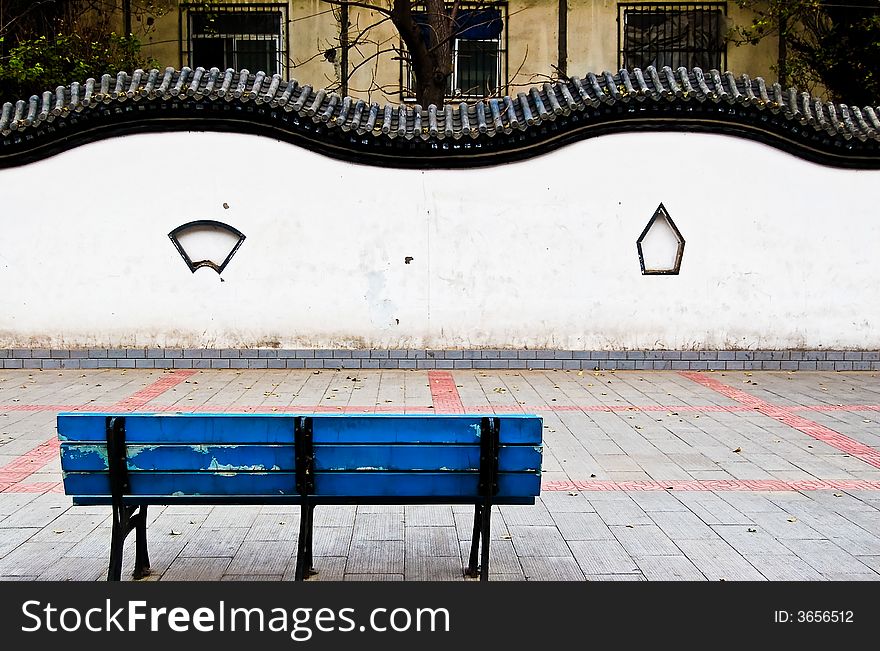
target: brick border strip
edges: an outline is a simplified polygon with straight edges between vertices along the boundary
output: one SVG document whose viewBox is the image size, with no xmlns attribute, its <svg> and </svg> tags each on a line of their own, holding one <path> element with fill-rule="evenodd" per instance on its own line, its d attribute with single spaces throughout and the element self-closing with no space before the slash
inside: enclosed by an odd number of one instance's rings
<svg viewBox="0 0 880 651">
<path fill-rule="evenodd" d="M 880 351 L 802 350 L 628 351 L 517 350 L 489 349 L 451 350 L 411 349 L 407 350 L 365 349 L 172 349 L 168 348 L 88 349 L 57 349 L 0 349 L 0 369 L 98 369 L 102 368 L 189 369 L 233 368 L 238 369 L 304 368 L 309 369 L 539 369 L 592 370 L 677 370 L 688 371 L 711 370 L 843 371 L 880 371 Z"/>
</svg>

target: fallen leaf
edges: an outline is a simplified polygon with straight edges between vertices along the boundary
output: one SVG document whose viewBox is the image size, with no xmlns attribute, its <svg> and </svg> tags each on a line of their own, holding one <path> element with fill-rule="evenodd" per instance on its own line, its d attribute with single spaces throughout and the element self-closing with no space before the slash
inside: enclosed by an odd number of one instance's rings
<svg viewBox="0 0 880 651">
<path fill-rule="evenodd" d="M 734 449 L 733 452 L 737 453 L 741 453 L 742 451 L 741 447 L 738 447 Z"/>
<path fill-rule="evenodd" d="M 595 478 L 596 476 L 596 474 L 591 474 L 590 476 L 591 478 Z"/>
<path fill-rule="evenodd" d="M 843 494 L 841 493 L 834 493 L 833 496 L 839 498 L 843 497 Z"/>
<path fill-rule="evenodd" d="M 53 530 L 53 533 L 57 534 L 61 534 L 65 533 L 65 530 Z"/>
<path fill-rule="evenodd" d="M 511 540 L 511 535 L 507 534 L 501 536 L 501 539 L 506 540 Z"/>
<path fill-rule="evenodd" d="M 788 522 L 795 523 L 793 522 L 797 522 L 797 518 L 795 517 L 790 517 L 789 519 L 788 517 Z"/>
<path fill-rule="evenodd" d="M 181 535 L 181 532 L 173 530 L 172 529 L 168 534 L 174 536 Z"/>
<path fill-rule="evenodd" d="M 634 526 L 630 524 L 626 525 L 627 528 L 634 528 Z"/>
<path fill-rule="evenodd" d="M 571 496 L 577 496 L 580 494 L 576 492 L 569 492 L 568 495 Z"/>
<path fill-rule="evenodd" d="M 576 374 L 580 377 L 584 376 L 584 371 L 580 371 Z"/>
<path fill-rule="evenodd" d="M 757 530 L 754 528 L 749 528 L 748 527 L 747 532 L 751 533 L 755 533 Z"/>
</svg>

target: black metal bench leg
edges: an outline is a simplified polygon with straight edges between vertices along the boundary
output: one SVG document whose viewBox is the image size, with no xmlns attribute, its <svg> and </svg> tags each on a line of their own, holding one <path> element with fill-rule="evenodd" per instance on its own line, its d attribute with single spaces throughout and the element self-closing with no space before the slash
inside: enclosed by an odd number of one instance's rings
<svg viewBox="0 0 880 651">
<path fill-rule="evenodd" d="M 147 505 L 142 505 L 139 509 L 139 513 L 132 519 L 136 519 L 136 558 L 133 578 L 140 579 L 150 574 L 150 562 L 147 543 Z"/>
<path fill-rule="evenodd" d="M 480 535 L 482 527 L 482 521 L 481 517 L 482 509 L 482 505 L 476 505 L 474 513 L 474 521 L 472 539 L 472 543 L 470 551 L 469 563 L 465 573 L 466 576 L 474 578 L 478 576 L 478 556 L 480 540 Z"/>
<path fill-rule="evenodd" d="M 312 517 L 314 506 L 310 504 L 303 504 L 301 510 L 298 543 L 297 559 L 295 573 L 295 580 L 300 582 L 313 573 L 312 562 L 312 538 L 313 528 Z"/>
<path fill-rule="evenodd" d="M 305 556 L 305 578 L 306 578 L 317 573 L 313 564 L 313 544 L 314 522 L 314 505 L 309 505 L 308 512 L 308 535 Z"/>
<path fill-rule="evenodd" d="M 123 548 L 125 537 L 124 511 L 114 505 L 113 509 L 111 538 L 107 581 L 120 581 L 121 579 Z"/>
<path fill-rule="evenodd" d="M 489 561 L 490 541 L 491 535 L 490 531 L 491 511 L 491 503 L 484 505 L 482 512 L 482 530 L 481 535 L 482 539 L 481 552 L 480 577 L 480 581 L 488 581 L 489 571 Z"/>
</svg>

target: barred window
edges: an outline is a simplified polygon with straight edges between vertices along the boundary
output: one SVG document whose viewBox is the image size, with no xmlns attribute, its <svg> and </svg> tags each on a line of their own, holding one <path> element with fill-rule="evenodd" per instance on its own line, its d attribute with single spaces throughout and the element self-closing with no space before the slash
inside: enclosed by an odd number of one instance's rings
<svg viewBox="0 0 880 651">
<path fill-rule="evenodd" d="M 201 3 L 197 5 L 181 4 L 181 45 L 182 57 L 191 67 L 247 69 L 252 72 L 262 71 L 268 74 L 284 73 L 287 53 L 286 40 L 288 4 L 236 4 L 226 3 L 213 5 Z M 186 34 L 182 33 L 185 25 Z"/>
<path fill-rule="evenodd" d="M 619 67 L 630 69 L 637 67 L 642 68 L 652 65 L 659 69 L 663 66 L 691 68 L 697 66 L 705 70 L 726 68 L 725 19 L 727 12 L 727 3 L 665 4 L 632 3 L 618 5 L 619 43 Z"/>
</svg>

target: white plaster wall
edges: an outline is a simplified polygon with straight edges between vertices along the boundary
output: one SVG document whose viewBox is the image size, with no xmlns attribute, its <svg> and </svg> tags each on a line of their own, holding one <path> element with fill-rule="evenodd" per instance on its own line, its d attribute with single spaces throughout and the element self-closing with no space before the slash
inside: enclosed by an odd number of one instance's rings
<svg viewBox="0 0 880 651">
<path fill-rule="evenodd" d="M 234 134 L 177 133 L 131 136 L 90 144 L 35 164 L 0 172 L 0 347 L 157 346 L 180 347 L 543 347 L 569 349 L 880 348 L 880 283 L 875 272 L 880 246 L 880 172 L 825 168 L 750 141 L 710 134 L 623 134 L 590 139 L 526 162 L 462 171 L 392 170 L 344 163 L 271 139 Z M 220 278 L 207 267 L 191 274 L 166 235 L 176 226 L 197 219 L 217 219 L 239 228 L 248 237 Z M 635 241 L 661 201 L 687 241 L 680 276 L 641 276 Z"/>
</svg>

